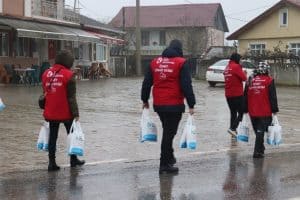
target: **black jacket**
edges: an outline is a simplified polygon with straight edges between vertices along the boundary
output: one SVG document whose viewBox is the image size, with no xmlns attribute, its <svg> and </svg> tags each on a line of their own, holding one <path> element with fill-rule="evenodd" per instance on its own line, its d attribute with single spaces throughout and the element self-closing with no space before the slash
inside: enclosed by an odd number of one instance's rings
<svg viewBox="0 0 300 200">
<path fill-rule="evenodd" d="M 183 66 L 180 72 L 180 85 L 183 93 L 187 101 L 189 108 L 194 108 L 195 103 L 196 103 L 194 94 L 192 86 L 191 74 L 190 73 L 190 67 L 187 61 L 183 64 Z M 142 87 L 141 95 L 141 99 L 144 103 L 148 103 L 152 85 L 153 85 L 153 78 L 150 65 L 148 67 L 145 74 L 145 75 Z M 154 106 L 154 111 L 157 112 L 184 112 L 185 110 L 185 106 L 183 105 L 169 105 L 171 106 L 165 105 L 167 106 Z M 175 57 L 182 57 L 182 50 L 181 52 L 176 49 L 172 48 L 167 48 L 162 52 L 162 57 L 166 57 L 170 58 Z"/>
</svg>

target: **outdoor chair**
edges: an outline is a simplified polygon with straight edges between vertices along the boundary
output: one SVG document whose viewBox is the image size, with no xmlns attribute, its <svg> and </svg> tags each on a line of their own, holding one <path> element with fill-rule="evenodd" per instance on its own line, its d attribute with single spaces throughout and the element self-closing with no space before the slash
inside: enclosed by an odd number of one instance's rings
<svg viewBox="0 0 300 200">
<path fill-rule="evenodd" d="M 83 78 L 83 74 L 82 67 L 81 65 L 78 65 L 73 68 L 72 69 L 73 72 L 77 80 L 81 80 Z"/>
<path fill-rule="evenodd" d="M 4 77 L 4 82 L 7 83 L 11 83 L 13 79 L 14 73 L 14 71 L 12 65 L 8 64 L 4 64 L 4 68 L 6 72 L 5 76 Z"/>
<path fill-rule="evenodd" d="M 108 69 L 104 67 L 103 63 L 99 63 L 99 66 L 100 76 L 109 77 L 113 76 L 112 75 L 112 74 Z"/>
<path fill-rule="evenodd" d="M 4 80 L 5 83 L 6 79 L 7 73 L 3 65 L 0 65 L 0 80 L 1 84 Z"/>
<path fill-rule="evenodd" d="M 98 80 L 100 77 L 100 72 L 99 63 L 97 62 L 93 63 L 92 63 L 89 69 L 88 74 L 88 78 L 92 80 Z"/>
</svg>

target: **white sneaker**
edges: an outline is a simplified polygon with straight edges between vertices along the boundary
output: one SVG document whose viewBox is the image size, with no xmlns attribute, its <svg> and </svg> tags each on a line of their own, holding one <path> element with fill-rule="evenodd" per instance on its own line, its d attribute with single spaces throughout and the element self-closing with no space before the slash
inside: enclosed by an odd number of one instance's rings
<svg viewBox="0 0 300 200">
<path fill-rule="evenodd" d="M 226 131 L 234 137 L 237 137 L 237 132 L 233 130 L 231 130 L 230 128 Z"/>
</svg>

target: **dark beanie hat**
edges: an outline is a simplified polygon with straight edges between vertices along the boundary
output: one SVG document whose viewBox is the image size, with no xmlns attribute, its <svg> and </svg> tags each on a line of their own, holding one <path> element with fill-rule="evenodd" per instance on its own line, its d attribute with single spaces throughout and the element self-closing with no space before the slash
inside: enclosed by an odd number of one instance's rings
<svg viewBox="0 0 300 200">
<path fill-rule="evenodd" d="M 66 50 L 64 50 L 60 51 L 56 56 L 55 61 L 56 64 L 60 64 L 68 68 L 71 68 L 73 66 L 74 58 L 71 52 L 70 52 Z"/>
<path fill-rule="evenodd" d="M 239 63 L 241 58 L 241 55 L 237 53 L 233 53 L 230 58 L 230 60 L 235 61 L 237 63 Z"/>
<path fill-rule="evenodd" d="M 179 54 L 182 56 L 183 56 L 182 45 L 181 41 L 177 39 L 175 39 L 171 41 L 169 45 L 169 48 L 173 49 Z"/>
</svg>

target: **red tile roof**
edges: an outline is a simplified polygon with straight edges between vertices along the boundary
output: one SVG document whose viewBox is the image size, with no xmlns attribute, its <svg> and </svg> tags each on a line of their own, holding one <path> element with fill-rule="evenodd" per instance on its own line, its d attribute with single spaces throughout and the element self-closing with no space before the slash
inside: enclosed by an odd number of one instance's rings
<svg viewBox="0 0 300 200">
<path fill-rule="evenodd" d="M 256 24 L 265 19 L 265 17 L 269 16 L 270 15 L 274 12 L 282 7 L 286 6 L 288 3 L 288 5 L 292 5 L 298 7 L 300 10 L 300 0 L 281 0 L 273 6 L 261 14 L 239 29 L 227 37 L 226 39 L 231 40 L 237 40 L 238 37 L 243 33 L 250 29 Z"/>
<path fill-rule="evenodd" d="M 221 4 L 217 3 L 210 4 L 186 4 L 178 5 L 156 6 L 140 6 L 140 21 L 141 27 L 147 28 L 176 27 L 214 27 L 221 28 L 217 26 L 221 24 L 223 31 L 228 31 L 227 25 Z M 112 21 L 109 23 L 115 27 L 122 27 L 123 21 L 123 10 L 124 8 L 125 22 L 125 28 L 131 28 L 135 27 L 135 7 L 123 7 L 119 12 L 112 20 Z M 216 21 L 220 19 L 221 14 L 221 23 Z"/>
<path fill-rule="evenodd" d="M 300 6 L 300 0 L 285 0 L 288 2 L 293 4 L 297 6 Z"/>
</svg>

